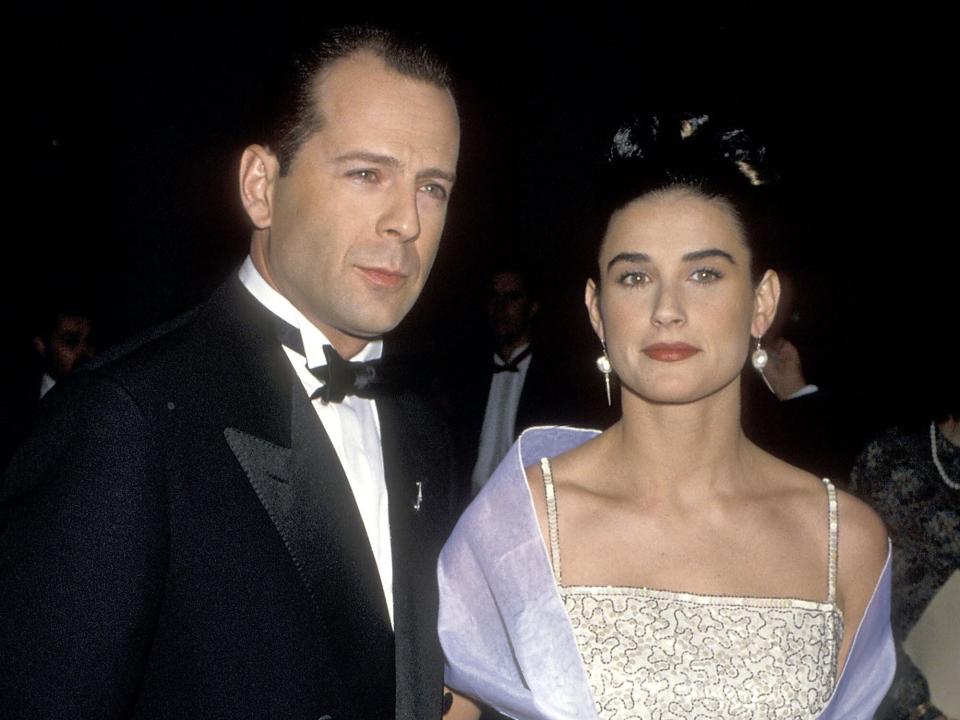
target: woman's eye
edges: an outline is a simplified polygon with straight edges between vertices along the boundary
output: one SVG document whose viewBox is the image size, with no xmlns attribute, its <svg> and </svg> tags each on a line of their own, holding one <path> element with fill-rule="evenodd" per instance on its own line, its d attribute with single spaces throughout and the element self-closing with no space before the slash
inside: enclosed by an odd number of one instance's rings
<svg viewBox="0 0 960 720">
<path fill-rule="evenodd" d="M 695 281 L 701 283 L 708 283 L 713 282 L 721 278 L 722 274 L 716 270 L 707 268 L 695 270 L 690 277 Z"/>
<path fill-rule="evenodd" d="M 622 274 L 619 279 L 620 284 L 628 286 L 635 286 L 645 284 L 651 280 L 648 275 L 640 271 L 630 271 Z"/>
</svg>

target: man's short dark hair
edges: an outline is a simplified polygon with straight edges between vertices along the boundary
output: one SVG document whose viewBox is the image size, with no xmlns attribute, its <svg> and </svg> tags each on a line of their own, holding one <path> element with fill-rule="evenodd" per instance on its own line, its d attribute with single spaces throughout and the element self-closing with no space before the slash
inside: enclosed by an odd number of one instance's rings
<svg viewBox="0 0 960 720">
<path fill-rule="evenodd" d="M 286 175 L 299 148 L 315 132 L 323 128 L 324 118 L 316 100 L 316 78 L 329 66 L 336 61 L 364 51 L 372 53 L 383 60 L 388 67 L 407 77 L 432 84 L 446 90 L 451 90 L 451 82 L 446 64 L 423 44 L 410 42 L 387 30 L 363 26 L 349 26 L 328 31 L 318 43 L 293 54 L 282 77 L 268 131 L 267 144 L 278 158 L 281 175 Z"/>
<path fill-rule="evenodd" d="M 66 300 L 59 299 L 42 303 L 31 316 L 31 331 L 34 336 L 41 338 L 44 342 L 48 342 L 62 320 L 66 318 L 84 318 L 91 322 L 93 321 L 91 310 L 84 301 Z"/>
<path fill-rule="evenodd" d="M 496 276 L 504 274 L 515 274 L 521 279 L 526 297 L 532 301 L 539 301 L 542 297 L 541 279 L 539 273 L 535 272 L 533 264 L 524 258 L 516 257 L 507 257 L 495 261 L 489 264 L 489 270 L 487 274 L 488 283 L 492 283 Z"/>
</svg>

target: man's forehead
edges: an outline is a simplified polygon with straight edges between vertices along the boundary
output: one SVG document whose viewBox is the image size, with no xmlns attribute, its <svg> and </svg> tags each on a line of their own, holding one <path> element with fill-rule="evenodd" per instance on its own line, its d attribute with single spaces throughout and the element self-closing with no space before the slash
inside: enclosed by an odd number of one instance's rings
<svg viewBox="0 0 960 720">
<path fill-rule="evenodd" d="M 90 326 L 90 321 L 88 317 L 81 315 L 62 315 L 57 317 L 57 328 L 73 330 L 85 329 Z"/>
<path fill-rule="evenodd" d="M 354 98 L 366 96 L 384 98 L 392 97 L 403 89 L 418 88 L 428 91 L 438 99 L 442 98 L 449 102 L 450 108 L 456 113 L 456 105 L 449 90 L 424 79 L 408 76 L 390 66 L 386 60 L 371 50 L 360 49 L 344 57 L 336 59 L 319 72 L 313 83 L 315 101 L 321 111 L 332 104 L 348 103 L 348 107 L 355 104 Z"/>
<path fill-rule="evenodd" d="M 326 147 L 325 154 L 334 158 L 360 154 L 395 155 L 398 162 L 413 161 L 414 165 L 425 163 L 453 179 L 459 148 L 459 119 L 454 101 L 449 91 L 426 81 L 408 77 L 390 68 L 383 59 L 368 51 L 361 51 L 336 61 L 318 78 L 314 98 L 318 126 L 312 139 Z M 411 151 L 415 157 L 404 157 Z"/>
<path fill-rule="evenodd" d="M 500 271 L 493 275 L 491 281 L 491 286 L 494 292 L 501 293 L 519 290 L 523 290 L 525 286 L 524 278 L 521 274 L 515 271 Z"/>
</svg>

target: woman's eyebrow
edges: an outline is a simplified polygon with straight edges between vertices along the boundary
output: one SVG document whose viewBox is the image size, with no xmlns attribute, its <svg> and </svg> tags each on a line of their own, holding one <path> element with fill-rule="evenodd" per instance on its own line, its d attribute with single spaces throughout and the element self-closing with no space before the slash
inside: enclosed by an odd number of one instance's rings
<svg viewBox="0 0 960 720">
<path fill-rule="evenodd" d="M 649 262 L 650 258 L 646 253 L 636 252 L 620 252 L 610 260 L 607 265 L 607 272 L 615 264 L 622 261 L 629 262 Z"/>
<path fill-rule="evenodd" d="M 682 261 L 687 262 L 701 260 L 707 258 L 718 257 L 723 258 L 735 266 L 736 264 L 734 257 L 729 253 L 723 250 L 715 248 L 711 248 L 687 253 L 682 256 Z M 646 253 L 638 252 L 620 252 L 608 262 L 607 268 L 608 272 L 612 266 L 618 262 L 650 262 L 650 257 Z"/>
<path fill-rule="evenodd" d="M 719 257 L 724 258 L 732 264 L 736 265 L 736 262 L 731 254 L 725 251 L 714 248 L 701 250 L 683 255 L 682 260 L 685 262 L 694 261 L 714 257 Z"/>
</svg>

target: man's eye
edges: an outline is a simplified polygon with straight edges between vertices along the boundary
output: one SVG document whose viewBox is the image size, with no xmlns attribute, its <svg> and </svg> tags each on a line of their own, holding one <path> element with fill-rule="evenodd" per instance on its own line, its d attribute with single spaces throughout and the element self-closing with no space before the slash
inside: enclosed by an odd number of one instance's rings
<svg viewBox="0 0 960 720">
<path fill-rule="evenodd" d="M 623 285 L 630 286 L 642 285 L 647 283 L 650 281 L 650 277 L 646 273 L 638 271 L 630 271 L 622 274 L 619 279 L 619 283 Z"/>
<path fill-rule="evenodd" d="M 723 277 L 722 273 L 711 268 L 703 268 L 695 271 L 691 274 L 691 279 L 699 283 L 708 283 L 713 282 Z"/>
<path fill-rule="evenodd" d="M 429 183 L 421 187 L 422 190 L 432 197 L 438 200 L 446 200 L 448 193 L 444 186 L 434 183 Z"/>
<path fill-rule="evenodd" d="M 375 170 L 367 169 L 361 169 L 359 170 L 351 171 L 348 176 L 361 182 L 372 183 L 378 181 L 378 175 Z"/>
</svg>

